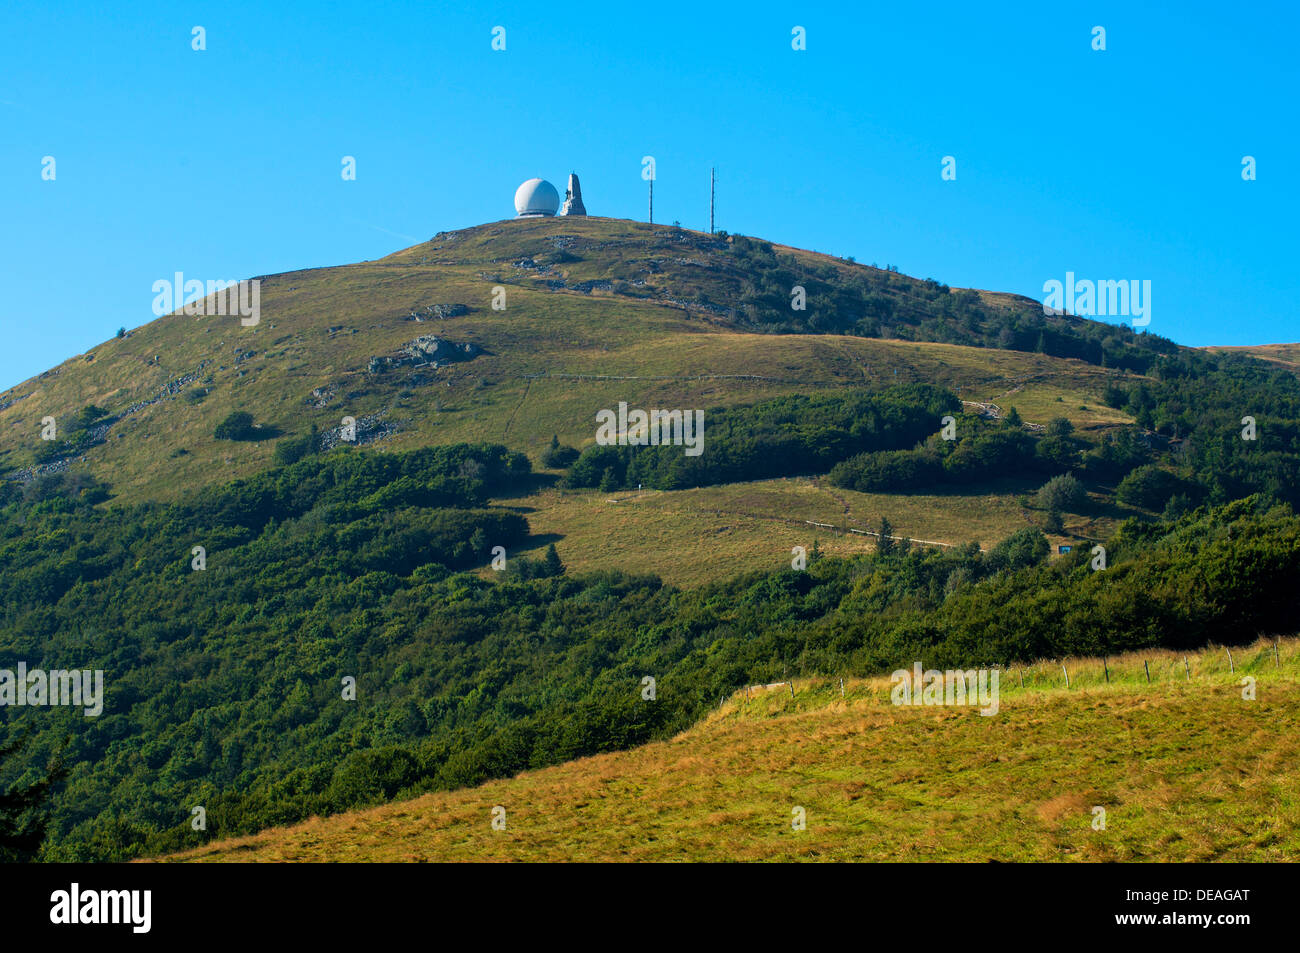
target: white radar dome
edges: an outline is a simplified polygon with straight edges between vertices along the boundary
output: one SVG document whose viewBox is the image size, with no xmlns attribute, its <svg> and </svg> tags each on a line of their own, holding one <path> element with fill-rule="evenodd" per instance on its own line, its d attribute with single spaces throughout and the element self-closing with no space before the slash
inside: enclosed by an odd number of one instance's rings
<svg viewBox="0 0 1300 953">
<path fill-rule="evenodd" d="M 526 181 L 519 186 L 516 192 L 514 201 L 518 217 L 533 217 L 554 216 L 559 208 L 559 196 L 555 187 L 549 182 L 540 178 L 534 178 Z"/>
</svg>

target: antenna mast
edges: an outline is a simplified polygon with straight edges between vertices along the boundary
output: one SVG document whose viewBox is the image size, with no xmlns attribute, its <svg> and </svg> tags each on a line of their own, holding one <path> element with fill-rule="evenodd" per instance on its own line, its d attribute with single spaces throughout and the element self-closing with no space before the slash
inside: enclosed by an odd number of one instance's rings
<svg viewBox="0 0 1300 953">
<path fill-rule="evenodd" d="M 714 208 L 715 186 L 715 169 L 711 166 L 710 185 L 710 206 L 709 229 L 710 234 L 714 234 Z"/>
</svg>

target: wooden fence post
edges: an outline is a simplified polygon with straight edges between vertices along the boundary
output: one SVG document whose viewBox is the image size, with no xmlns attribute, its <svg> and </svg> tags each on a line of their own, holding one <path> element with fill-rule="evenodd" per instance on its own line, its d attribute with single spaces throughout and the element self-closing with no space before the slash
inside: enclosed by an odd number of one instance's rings
<svg viewBox="0 0 1300 953">
<path fill-rule="evenodd" d="M 845 696 L 844 681 L 842 677 L 840 679 L 841 695 L 843 699 Z"/>
<path fill-rule="evenodd" d="M 1103 663 L 1106 683 L 1109 684 L 1108 660 L 1103 656 Z"/>
<path fill-rule="evenodd" d="M 1150 682 L 1149 665 L 1147 661 L 1148 660 L 1144 660 L 1144 669 L 1146 673 L 1146 678 L 1148 685 Z"/>
<path fill-rule="evenodd" d="M 1024 686 L 1023 673 L 1023 669 L 1018 670 L 1019 679 L 1020 683 L 1020 686 L 1023 690 Z"/>
<path fill-rule="evenodd" d="M 1278 655 L 1278 642 L 1276 639 L 1273 649 L 1274 649 L 1275 667 L 1280 667 L 1280 663 Z"/>
<path fill-rule="evenodd" d="M 790 694 L 792 699 L 794 698 L 794 694 L 793 685 L 792 681 L 788 682 L 790 690 Z"/>
<path fill-rule="evenodd" d="M 1230 665 L 1230 673 L 1235 675 L 1235 667 L 1230 649 L 1226 649 L 1227 654 Z"/>
<path fill-rule="evenodd" d="M 1065 676 L 1066 687 L 1069 688 L 1070 686 L 1068 672 L 1064 664 L 1061 665 L 1062 669 Z"/>
<path fill-rule="evenodd" d="M 1187 656 L 1185 654 L 1184 660 L 1187 679 L 1190 683 L 1190 669 Z"/>
</svg>

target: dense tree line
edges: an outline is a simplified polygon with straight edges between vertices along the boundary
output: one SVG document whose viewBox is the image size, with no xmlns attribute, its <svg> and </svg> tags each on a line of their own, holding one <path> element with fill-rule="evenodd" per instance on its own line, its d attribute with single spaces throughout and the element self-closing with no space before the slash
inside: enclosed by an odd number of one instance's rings
<svg viewBox="0 0 1300 953">
<path fill-rule="evenodd" d="M 1045 314 L 1041 303 L 1019 298 L 999 307 L 986 304 L 974 290 L 955 290 L 933 279 L 918 280 L 887 270 L 800 263 L 793 255 L 778 253 L 770 243 L 736 235 L 726 245 L 736 262 L 741 288 L 736 315 L 738 323 L 761 330 L 783 333 L 828 333 L 940 342 L 1042 353 L 1055 357 L 1076 359 L 1097 365 L 1145 374 L 1182 350 L 1171 340 L 1152 334 L 1138 334 L 1128 327 L 1074 316 Z M 792 288 L 804 288 L 805 310 L 792 309 Z"/>
<path fill-rule="evenodd" d="M 1249 358 L 1188 354 L 1161 364 L 1162 376 L 1133 379 L 1118 376 L 1105 390 L 1104 402 L 1135 417 L 1137 426 L 1115 428 L 1098 438 L 1082 440 L 1065 418 L 1050 420 L 1041 436 L 1026 433 L 1014 411 L 998 424 L 967 415 L 959 423 L 956 440 L 946 442 L 931 434 L 922 446 L 885 452 L 869 452 L 844 460 L 830 470 L 833 484 L 864 491 L 898 491 L 943 483 L 968 483 L 1013 474 L 1061 475 L 1071 473 L 1094 486 L 1114 489 L 1119 501 L 1172 516 L 1203 503 L 1221 504 L 1255 494 L 1300 507 L 1300 383 L 1294 375 Z"/>
<path fill-rule="evenodd" d="M 1249 358 L 1188 353 L 1164 363 L 1157 380 L 1115 381 L 1104 393 L 1105 402 L 1134 416 L 1139 426 L 1168 441 L 1159 461 L 1168 474 L 1137 473 L 1123 493 L 1151 509 L 1161 509 L 1177 496 L 1193 504 L 1202 500 L 1219 503 L 1259 493 L 1300 506 L 1300 383 L 1292 373 Z"/>
<path fill-rule="evenodd" d="M 258 529 L 270 521 L 297 517 L 318 506 L 330 520 L 344 521 L 405 506 L 434 507 L 481 507 L 492 494 L 519 487 L 532 471 L 527 456 L 501 446 L 459 444 L 426 448 L 404 453 L 358 453 L 342 452 L 307 457 L 289 465 L 266 470 L 249 479 L 205 489 L 182 506 L 186 516 L 199 525 L 239 525 Z"/>
<path fill-rule="evenodd" d="M 863 393 L 785 396 L 745 406 L 706 410 L 703 453 L 689 457 L 682 446 L 588 446 L 573 465 L 566 481 L 572 487 L 600 487 L 607 490 L 642 484 L 659 489 L 675 489 L 804 474 L 825 472 L 838 461 L 867 450 L 910 447 L 939 429 L 942 416 L 960 411 L 961 403 L 952 393 L 931 385 L 899 385 L 874 394 Z"/>
<path fill-rule="evenodd" d="M 864 492 L 905 491 L 943 483 L 970 484 L 1012 475 L 1063 473 L 1081 465 L 1080 442 L 1071 437 L 1072 428 L 1064 418 L 1053 421 L 1043 438 L 1035 438 L 1013 420 L 990 422 L 973 415 L 965 415 L 957 422 L 953 439 L 943 439 L 941 434 L 931 434 L 922 446 L 911 449 L 862 453 L 840 462 L 831 469 L 829 479 L 832 484 Z"/>
</svg>

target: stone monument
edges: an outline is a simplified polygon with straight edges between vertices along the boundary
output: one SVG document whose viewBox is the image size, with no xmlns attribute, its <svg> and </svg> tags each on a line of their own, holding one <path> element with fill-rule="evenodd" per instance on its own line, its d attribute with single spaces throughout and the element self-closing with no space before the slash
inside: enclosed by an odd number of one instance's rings
<svg viewBox="0 0 1300 953">
<path fill-rule="evenodd" d="M 586 216 L 586 211 L 581 196 L 579 180 L 576 174 L 570 173 L 568 180 L 568 184 L 565 201 L 559 214 L 563 216 Z"/>
</svg>

